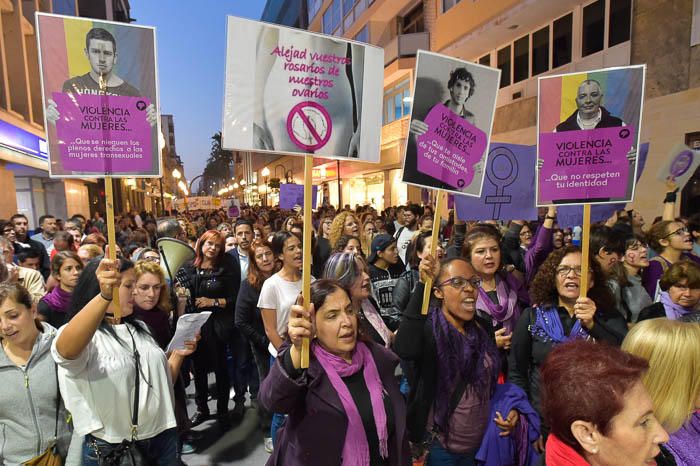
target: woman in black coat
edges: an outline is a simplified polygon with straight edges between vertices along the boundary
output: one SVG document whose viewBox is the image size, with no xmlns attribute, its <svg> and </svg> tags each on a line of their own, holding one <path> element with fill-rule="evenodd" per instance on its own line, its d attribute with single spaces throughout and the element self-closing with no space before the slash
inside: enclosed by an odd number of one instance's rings
<svg viewBox="0 0 700 466">
<path fill-rule="evenodd" d="M 270 356 L 268 350 L 269 340 L 265 332 L 260 310 L 257 305 L 260 295 L 260 291 L 265 280 L 275 272 L 275 262 L 270 243 L 265 239 L 257 239 L 251 245 L 250 250 L 252 259 L 249 263 L 247 278 L 241 284 L 237 299 L 235 311 L 235 325 L 250 343 L 253 356 L 258 370 L 259 379 L 261 383 L 268 375 L 270 366 Z M 270 432 L 271 414 L 259 406 L 258 411 L 266 449 L 271 453 L 272 443 Z"/>
<path fill-rule="evenodd" d="M 198 409 L 191 419 L 192 426 L 198 425 L 209 417 L 210 413 L 207 405 L 208 389 L 207 375 L 211 366 L 215 374 L 216 383 L 217 417 L 220 421 L 227 421 L 230 382 L 226 359 L 226 344 L 230 340 L 234 326 L 235 292 L 238 288 L 240 280 L 236 273 L 236 265 L 232 257 L 224 252 L 224 238 L 217 230 L 208 230 L 200 237 L 195 247 L 196 257 L 193 263 L 185 266 L 180 278 L 184 276 L 183 285 L 188 288 L 190 295 L 187 312 L 198 312 L 209 311 L 213 313 L 201 329 L 201 340 L 197 350 L 192 357 L 195 370 L 195 401 Z"/>
<path fill-rule="evenodd" d="M 624 317 L 615 307 L 614 300 L 601 269 L 594 260 L 590 260 L 588 297 L 580 298 L 581 260 L 581 250 L 574 246 L 567 246 L 551 253 L 539 269 L 530 285 L 530 302 L 539 304 L 524 310 L 513 333 L 508 366 L 508 381 L 521 387 L 526 392 L 533 407 L 541 414 L 540 369 L 547 356 L 557 344 L 577 339 L 593 339 L 619 347 L 627 332 L 627 325 Z"/>
</svg>

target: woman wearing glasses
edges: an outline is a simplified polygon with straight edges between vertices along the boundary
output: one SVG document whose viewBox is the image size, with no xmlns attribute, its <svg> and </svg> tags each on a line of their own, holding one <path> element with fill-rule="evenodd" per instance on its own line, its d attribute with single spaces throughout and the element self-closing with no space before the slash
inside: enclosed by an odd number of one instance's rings
<svg viewBox="0 0 700 466">
<path fill-rule="evenodd" d="M 593 339 L 619 346 L 627 332 L 627 326 L 624 317 L 614 308 L 614 300 L 599 266 L 595 260 L 590 261 L 587 297 L 580 297 L 581 292 L 582 256 L 578 247 L 568 246 L 551 253 L 541 266 L 530 285 L 530 297 L 535 306 L 526 309 L 521 316 L 513 333 L 508 368 L 508 380 L 526 391 L 531 402 L 537 411 L 541 413 L 540 384 L 540 368 L 553 347 L 561 343 L 578 339 Z"/>
<path fill-rule="evenodd" d="M 665 271 L 674 263 L 684 260 L 691 260 L 700 264 L 700 257 L 692 255 L 693 245 L 692 236 L 687 228 L 681 221 L 661 221 L 652 226 L 648 234 L 648 245 L 659 254 L 652 258 L 649 265 L 641 276 L 643 285 L 651 297 L 656 297 L 660 291 L 658 287 L 659 280 Z"/>
<path fill-rule="evenodd" d="M 660 294 L 659 301 L 649 305 L 640 312 L 638 321 L 665 317 L 672 320 L 677 320 L 687 314 L 694 312 L 700 299 L 700 266 L 690 261 L 679 261 L 670 266 L 664 273 L 659 281 Z"/>
<path fill-rule="evenodd" d="M 494 412 L 491 407 L 495 392 L 506 387 L 496 388 L 500 362 L 491 321 L 478 316 L 476 303 L 481 280 L 471 265 L 462 257 L 446 259 L 440 266 L 433 257 L 429 255 L 423 258 L 419 267 L 420 277 L 401 320 L 394 342 L 394 350 L 403 359 L 411 361 L 415 364 L 415 377 L 412 381 L 409 397 L 408 426 L 411 441 L 416 445 L 428 444 L 427 466 L 475 463 L 482 441 L 502 433 L 507 437 L 515 429 L 522 415 L 531 415 L 535 423 L 528 423 L 534 429 L 521 431 L 526 440 L 511 451 L 523 451 L 540 436 L 534 427 L 537 419 L 523 392 L 510 385 L 520 396 L 521 401 Z M 421 314 L 424 285 L 427 278 L 433 279 L 433 295 L 440 300 L 440 307 L 430 309 L 427 316 Z M 480 457 L 487 465 L 493 463 Z"/>
</svg>

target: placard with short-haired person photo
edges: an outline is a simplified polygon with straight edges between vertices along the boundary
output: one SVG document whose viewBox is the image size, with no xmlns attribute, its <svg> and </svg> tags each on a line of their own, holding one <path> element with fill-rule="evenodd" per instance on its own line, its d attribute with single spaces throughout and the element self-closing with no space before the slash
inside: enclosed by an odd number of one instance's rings
<svg viewBox="0 0 700 466">
<path fill-rule="evenodd" d="M 645 65 L 630 66 L 542 77 L 538 80 L 538 142 L 537 181 L 537 205 L 627 202 L 633 200 L 638 157 L 645 76 Z"/>
</svg>

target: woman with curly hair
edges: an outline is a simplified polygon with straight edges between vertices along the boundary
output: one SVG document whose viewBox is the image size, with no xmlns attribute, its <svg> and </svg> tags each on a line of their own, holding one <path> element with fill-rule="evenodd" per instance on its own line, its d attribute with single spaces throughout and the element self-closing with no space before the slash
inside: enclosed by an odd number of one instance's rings
<svg viewBox="0 0 700 466">
<path fill-rule="evenodd" d="M 580 285 L 582 270 L 581 250 L 576 247 L 569 246 L 551 253 L 541 266 L 530 285 L 530 297 L 532 306 L 524 310 L 513 332 L 508 363 L 508 379 L 525 390 L 533 406 L 540 414 L 540 369 L 545 359 L 555 346 L 564 342 L 579 339 L 603 341 L 616 346 L 620 345 L 627 331 L 626 321 L 614 307 L 614 300 L 599 265 L 594 260 L 590 260 L 587 297 L 581 297 Z"/>
<path fill-rule="evenodd" d="M 359 224 L 356 215 L 349 211 L 342 211 L 334 219 L 331 225 L 329 235 L 329 239 L 332 248 L 335 248 L 338 241 L 342 235 L 347 235 L 359 237 Z"/>
</svg>

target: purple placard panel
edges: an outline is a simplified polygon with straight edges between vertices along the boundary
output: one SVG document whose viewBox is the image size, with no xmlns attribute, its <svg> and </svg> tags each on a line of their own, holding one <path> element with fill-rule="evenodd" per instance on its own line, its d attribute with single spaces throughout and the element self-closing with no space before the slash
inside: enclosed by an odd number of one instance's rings
<svg viewBox="0 0 700 466">
<path fill-rule="evenodd" d="M 554 133 L 541 133 L 539 137 L 539 148 L 543 164 L 539 171 L 538 186 L 538 205 L 566 203 L 604 202 L 610 199 L 626 197 L 628 192 L 629 164 L 627 154 L 633 146 L 636 140 L 633 127 L 612 127 Z"/>
<path fill-rule="evenodd" d="M 113 174 L 132 174 L 136 176 L 142 173 L 150 174 L 154 163 L 152 156 L 152 129 L 146 118 L 146 109 L 150 102 L 144 97 L 112 96 L 103 96 L 84 94 L 67 94 L 55 92 L 52 96 L 61 112 L 61 117 L 55 122 L 61 163 L 64 169 L 80 174 L 108 175 Z"/>
<path fill-rule="evenodd" d="M 537 218 L 537 209 L 535 205 L 535 175 L 536 147 L 532 146 L 496 143 L 491 143 L 483 187 L 482 196 L 478 198 L 467 196 L 455 195 L 455 201 L 457 217 L 462 220 L 507 220 L 514 219 L 533 220 Z"/>
<path fill-rule="evenodd" d="M 280 184 L 279 208 L 289 210 L 293 209 L 297 205 L 303 208 L 304 204 L 304 185 L 293 184 Z M 314 185 L 312 191 L 312 208 L 316 210 L 317 202 L 317 198 L 318 186 Z"/>
<path fill-rule="evenodd" d="M 424 134 L 417 137 L 417 169 L 421 172 L 439 180 L 457 189 L 462 189 L 470 185 L 474 176 L 474 166 L 481 160 L 487 145 L 487 135 L 481 130 L 439 102 L 432 108 L 424 121 L 430 129 Z"/>
<path fill-rule="evenodd" d="M 565 228 L 582 225 L 583 213 L 583 206 L 579 205 L 574 205 L 570 206 L 559 206 L 557 209 L 557 223 L 559 227 Z M 624 209 L 627 203 L 615 203 L 611 204 L 591 205 L 591 222 L 594 223 L 607 220 L 616 211 Z M 640 145 L 638 156 L 637 181 L 640 179 L 644 169 L 649 149 L 649 143 L 644 143 Z"/>
</svg>

